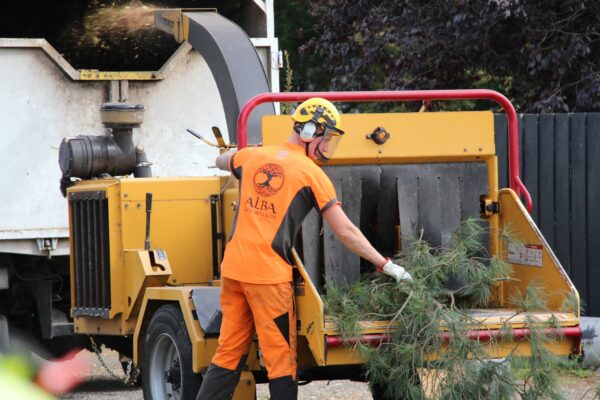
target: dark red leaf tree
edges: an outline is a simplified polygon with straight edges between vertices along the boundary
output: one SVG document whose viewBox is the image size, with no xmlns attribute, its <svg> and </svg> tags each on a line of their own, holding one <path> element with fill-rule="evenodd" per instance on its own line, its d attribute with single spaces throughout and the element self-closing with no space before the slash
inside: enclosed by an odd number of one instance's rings
<svg viewBox="0 0 600 400">
<path fill-rule="evenodd" d="M 299 49 L 317 57 L 330 75 L 332 90 L 429 89 L 486 87 L 498 90 L 509 96 L 520 112 L 600 111 L 600 2 L 596 0 L 403 0 L 332 0 L 321 2 L 303 0 L 315 19 L 316 35 Z"/>
</svg>

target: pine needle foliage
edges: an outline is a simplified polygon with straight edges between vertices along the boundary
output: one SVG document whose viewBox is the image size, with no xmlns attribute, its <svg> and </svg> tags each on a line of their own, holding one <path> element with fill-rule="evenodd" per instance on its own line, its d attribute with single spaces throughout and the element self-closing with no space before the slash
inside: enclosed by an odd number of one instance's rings
<svg viewBox="0 0 600 400">
<path fill-rule="evenodd" d="M 285 92 L 289 92 L 293 91 L 294 87 L 294 71 L 291 66 L 290 61 L 289 52 L 286 50 L 283 51 L 284 61 L 285 82 L 284 89 Z M 280 103 L 281 110 L 281 114 L 293 114 L 293 108 L 290 103 Z"/>
<path fill-rule="evenodd" d="M 401 252 L 394 261 L 408 270 L 415 279 L 398 283 L 383 274 L 372 274 L 349 286 L 337 286 L 327 280 L 324 301 L 326 314 L 339 324 L 340 334 L 348 342 L 361 334 L 359 321 L 388 321 L 389 340 L 376 346 L 354 344 L 366 360 L 365 373 L 372 385 L 385 389 L 386 399 L 422 399 L 428 397 L 453 400 L 476 399 L 561 399 L 557 371 L 558 359 L 548 351 L 546 345 L 557 338 L 547 335 L 547 329 L 558 326 L 555 318 L 542 322 L 528 316 L 525 320 L 531 329 L 530 339 L 531 355 L 527 362 L 513 354 L 501 360 L 490 360 L 485 345 L 497 346 L 502 344 L 502 337 L 511 337 L 510 320 L 502 327 L 507 334 L 485 343 L 467 338 L 467 332 L 486 328 L 474 315 L 477 309 L 498 307 L 496 296 L 499 281 L 513 279 L 510 264 L 490 255 L 483 244 L 489 238 L 485 223 L 476 217 L 464 221 L 446 247 L 434 248 L 421 238 L 415 238 L 408 247 Z M 546 294 L 540 282 L 533 282 L 524 293 L 517 293 L 510 300 L 517 308 L 516 312 L 527 316 L 530 311 L 546 311 Z"/>
</svg>

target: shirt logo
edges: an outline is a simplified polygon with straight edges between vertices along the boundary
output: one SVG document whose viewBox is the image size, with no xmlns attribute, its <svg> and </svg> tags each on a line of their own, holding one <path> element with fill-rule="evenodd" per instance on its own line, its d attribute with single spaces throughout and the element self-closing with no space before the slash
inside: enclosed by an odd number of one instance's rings
<svg viewBox="0 0 600 400">
<path fill-rule="evenodd" d="M 275 195 L 280 190 L 284 183 L 285 175 L 282 167 L 273 163 L 269 163 L 260 167 L 256 172 L 253 178 L 253 182 L 255 191 L 259 196 L 268 197 Z"/>
</svg>

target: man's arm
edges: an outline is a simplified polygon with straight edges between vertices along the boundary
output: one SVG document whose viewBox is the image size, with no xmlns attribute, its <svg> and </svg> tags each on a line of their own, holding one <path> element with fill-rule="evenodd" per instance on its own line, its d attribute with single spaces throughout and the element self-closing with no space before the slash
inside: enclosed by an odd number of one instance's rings
<svg viewBox="0 0 600 400">
<path fill-rule="evenodd" d="M 333 231 L 339 239 L 349 250 L 375 265 L 380 266 L 385 265 L 386 259 L 370 243 L 359 229 L 352 223 L 343 210 L 341 206 L 332 206 L 323 213 L 324 218 L 330 226 Z"/>
<path fill-rule="evenodd" d="M 409 273 L 405 271 L 403 267 L 394 264 L 388 259 L 382 256 L 371 244 L 359 229 L 350 220 L 340 206 L 336 205 L 331 207 L 324 212 L 323 216 L 333 231 L 340 240 L 349 250 L 370 262 L 376 266 L 378 271 L 388 274 L 398 280 L 411 280 L 412 278 Z"/>
<path fill-rule="evenodd" d="M 230 162 L 231 158 L 234 154 L 234 152 L 228 151 L 227 152 L 220 154 L 216 159 L 216 164 L 217 168 L 218 168 L 225 171 L 230 171 Z"/>
</svg>

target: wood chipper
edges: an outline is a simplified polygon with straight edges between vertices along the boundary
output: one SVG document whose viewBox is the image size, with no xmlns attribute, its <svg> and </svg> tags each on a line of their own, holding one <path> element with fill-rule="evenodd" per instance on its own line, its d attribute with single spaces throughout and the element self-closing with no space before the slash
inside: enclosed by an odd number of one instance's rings
<svg viewBox="0 0 600 400">
<path fill-rule="evenodd" d="M 486 99 L 498 102 L 507 114 L 510 151 L 510 188 L 499 189 L 492 111 L 361 114 L 343 115 L 346 134 L 331 162 L 323 168 L 333 181 L 346 213 L 383 255 L 393 255 L 421 227 L 430 242 L 443 245 L 465 217 L 479 215 L 489 224 L 489 252 L 512 265 L 515 279 L 497 284 L 498 309 L 481 310 L 474 314 L 481 322 L 472 336 L 475 341 L 509 333 L 500 327 L 516 313 L 510 296 L 538 278 L 550 294 L 550 313 L 534 315 L 539 320 L 558 318 L 560 336 L 548 345 L 556 355 L 567 355 L 579 352 L 579 312 L 561 312 L 562 297 L 569 293 L 577 299 L 577 292 L 518 197 L 524 196 L 530 208 L 531 200 L 519 177 L 517 116 L 510 102 L 501 94 L 488 90 L 298 93 L 268 93 L 254 96 L 241 111 L 238 123 L 237 146 L 248 146 L 246 124 L 253 109 L 261 103 L 300 101 L 317 96 L 334 101 L 381 101 Z M 153 178 L 105 177 L 80 181 L 68 189 L 71 237 L 72 307 L 76 333 L 109 340 L 132 343 L 134 364 L 141 369 L 145 399 L 193 398 L 217 345 L 220 324 L 219 265 L 238 203 L 238 183 L 234 177 L 210 177 L 192 178 Z M 345 251 L 316 212 L 310 213 L 294 246 L 295 287 L 298 325 L 298 368 L 300 380 L 364 379 L 361 355 L 341 338 L 336 324 L 325 316 L 322 301 L 323 277 L 339 281 L 353 281 L 360 277 L 361 260 Z M 510 336 L 489 349 L 489 358 L 502 358 L 517 347 L 521 355 L 527 355 L 529 330 L 524 314 L 510 320 Z M 267 380 L 258 345 L 254 342 L 234 398 L 254 399 L 256 384 Z M 262 119 L 262 145 L 277 144 L 283 142 L 293 127 L 290 115 L 271 115 Z M 388 328 L 384 322 L 365 322 L 356 341 L 380 343 Z M 522 243 L 501 242 L 497 233 L 508 225 Z"/>
</svg>

